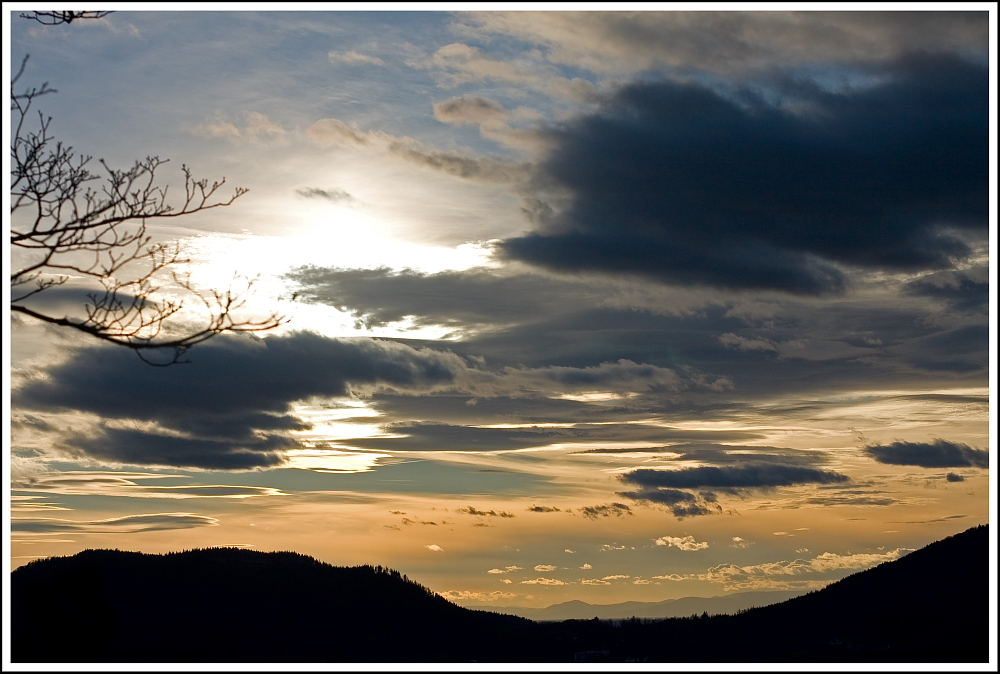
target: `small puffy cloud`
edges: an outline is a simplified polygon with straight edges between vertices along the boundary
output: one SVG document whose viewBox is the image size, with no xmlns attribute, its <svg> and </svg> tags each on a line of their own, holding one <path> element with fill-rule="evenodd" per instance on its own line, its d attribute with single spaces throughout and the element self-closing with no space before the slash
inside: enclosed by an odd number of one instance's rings
<svg viewBox="0 0 1000 674">
<path fill-rule="evenodd" d="M 337 203 L 349 203 L 357 200 L 351 194 L 344 190 L 338 189 L 304 188 L 296 190 L 296 193 L 305 198 L 318 198 Z"/>
<path fill-rule="evenodd" d="M 591 564 L 587 563 L 585 563 L 580 567 L 578 567 L 582 570 L 590 570 L 593 568 Z"/>
<path fill-rule="evenodd" d="M 631 577 L 630 575 L 614 574 L 616 575 L 611 575 L 603 577 L 603 580 L 612 580 L 627 579 Z"/>
<path fill-rule="evenodd" d="M 946 480 L 949 482 L 959 482 L 966 481 L 964 477 L 960 475 L 955 473 L 949 472 L 946 476 Z"/>
<path fill-rule="evenodd" d="M 693 536 L 689 535 L 684 537 L 677 537 L 665 536 L 655 540 L 656 546 L 672 546 L 684 551 L 693 551 L 705 549 L 709 547 L 708 542 L 696 542 Z"/>
<path fill-rule="evenodd" d="M 704 574 L 688 574 L 687 578 L 723 584 L 725 590 L 787 589 L 806 589 L 824 586 L 827 581 L 799 578 L 804 575 L 820 574 L 843 570 L 863 569 L 885 562 L 897 559 L 910 551 L 903 547 L 884 553 L 862 553 L 850 555 L 840 555 L 833 553 L 823 553 L 812 559 L 800 559 L 745 566 L 730 564 L 723 564 L 709 568 Z"/>
<path fill-rule="evenodd" d="M 424 547 L 431 551 L 438 552 L 443 551 L 443 548 L 435 544 L 431 544 L 429 545 L 425 545 Z"/>
<path fill-rule="evenodd" d="M 895 465 L 911 465 L 927 468 L 966 467 L 989 468 L 989 451 L 971 447 L 963 443 L 951 442 L 941 439 L 936 439 L 928 443 L 897 441 L 887 445 L 873 444 L 865 447 L 866 453 L 877 462 Z"/>
<path fill-rule="evenodd" d="M 485 511 L 480 510 L 472 506 L 464 508 L 459 508 L 455 510 L 456 513 L 484 517 L 491 517 L 512 518 L 516 515 L 506 511 L 497 511 L 493 510 Z"/>
<path fill-rule="evenodd" d="M 521 584 L 538 585 L 550 585 L 548 586 L 566 585 L 565 582 L 557 579 L 553 579 L 541 577 L 534 579 L 520 581 Z"/>
<path fill-rule="evenodd" d="M 632 584 L 637 585 L 642 585 L 651 584 L 651 581 L 645 579 L 639 578 L 637 578 L 632 581 Z"/>
<path fill-rule="evenodd" d="M 600 549 L 602 551 L 611 551 L 622 550 L 626 549 L 626 545 L 607 544 L 603 544 Z"/>
<path fill-rule="evenodd" d="M 730 547 L 739 548 L 744 548 L 748 547 L 754 543 L 738 536 L 734 536 Z"/>
<path fill-rule="evenodd" d="M 539 506 L 535 505 L 526 509 L 531 512 L 562 512 L 559 508 L 547 506 Z"/>
<path fill-rule="evenodd" d="M 661 580 L 668 580 L 677 582 L 680 581 L 689 580 L 689 578 L 685 576 L 678 574 L 670 574 L 666 575 L 659 575 L 653 576 L 654 579 Z"/>
<path fill-rule="evenodd" d="M 245 114 L 246 124 L 241 128 L 228 121 L 221 121 L 199 125 L 190 130 L 193 134 L 205 138 L 223 138 L 232 142 L 254 142 L 265 139 L 271 139 L 283 137 L 286 133 L 283 127 L 263 113 L 248 110 Z"/>
<path fill-rule="evenodd" d="M 460 125 L 477 125 L 491 123 L 503 123 L 509 118 L 510 114 L 500 103 L 494 100 L 473 96 L 461 96 L 453 98 L 441 103 L 434 103 L 434 115 L 440 121 L 451 124 Z"/>
<path fill-rule="evenodd" d="M 609 585 L 612 584 L 608 581 L 600 579 L 583 579 L 580 581 L 582 585 Z"/>
<path fill-rule="evenodd" d="M 504 578 L 505 579 L 500 579 L 500 582 L 504 584 L 512 584 L 512 582 L 510 579 Z"/>
<path fill-rule="evenodd" d="M 350 126 L 337 118 L 326 118 L 317 121 L 307 129 L 306 134 L 312 141 L 321 147 L 329 147 L 333 145 L 349 146 L 354 145 L 368 145 L 376 138 L 378 134 L 366 133 Z"/>
<path fill-rule="evenodd" d="M 552 571 L 558 569 L 558 566 L 545 564 L 535 565 L 534 570 L 538 572 L 543 572 Z"/>
<path fill-rule="evenodd" d="M 353 65 L 358 65 L 367 64 L 380 66 L 384 66 L 385 62 L 379 58 L 363 54 L 356 51 L 351 50 L 349 51 L 329 51 L 328 56 L 330 62 L 335 64 L 342 63 Z"/>
<path fill-rule="evenodd" d="M 471 600 L 483 602 L 494 602 L 501 599 L 508 600 L 518 596 L 512 593 L 497 591 L 490 592 L 460 591 L 450 590 L 440 593 L 440 596 L 452 601 L 461 600 Z"/>
<path fill-rule="evenodd" d="M 491 569 L 486 573 L 493 574 L 502 574 L 509 573 L 515 571 L 522 570 L 522 567 L 512 565 L 506 567 L 502 569 L 498 568 Z"/>
<path fill-rule="evenodd" d="M 609 504 L 604 504 L 593 506 L 585 506 L 578 509 L 585 517 L 595 520 L 600 517 L 608 517 L 613 516 L 620 517 L 633 514 L 629 506 L 621 503 L 613 503 Z"/>
</svg>

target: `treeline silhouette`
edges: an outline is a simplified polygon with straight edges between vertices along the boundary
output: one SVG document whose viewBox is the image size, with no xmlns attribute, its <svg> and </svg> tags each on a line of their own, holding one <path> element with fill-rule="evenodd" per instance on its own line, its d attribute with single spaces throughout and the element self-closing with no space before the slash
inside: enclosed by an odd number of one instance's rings
<svg viewBox="0 0 1000 674">
<path fill-rule="evenodd" d="M 854 574 L 821 590 L 777 604 L 729 615 L 651 620 L 573 620 L 543 624 L 519 617 L 459 607 L 396 571 L 379 566 L 335 567 L 293 552 L 261 552 L 231 548 L 202 549 L 163 555 L 92 549 L 73 556 L 38 560 L 13 571 L 11 578 L 12 661 L 22 662 L 637 662 L 988 662 L 989 578 L 988 528 L 984 525 L 932 544 L 895 561 Z"/>
</svg>

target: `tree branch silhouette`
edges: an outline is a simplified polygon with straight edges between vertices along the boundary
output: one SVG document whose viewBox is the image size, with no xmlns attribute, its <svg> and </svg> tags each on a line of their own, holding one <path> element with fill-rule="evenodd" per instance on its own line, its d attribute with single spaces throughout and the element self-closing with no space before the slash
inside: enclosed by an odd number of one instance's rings
<svg viewBox="0 0 1000 674">
<path fill-rule="evenodd" d="M 177 244 L 153 243 L 147 228 L 148 221 L 176 218 L 229 205 L 248 191 L 238 187 L 228 196 L 219 196 L 226 179 L 213 182 L 194 178 L 190 169 L 183 164 L 184 196 L 176 206 L 167 202 L 168 187 L 158 184 L 156 172 L 167 161 L 151 155 L 125 170 L 111 168 L 102 158 L 93 171 L 92 156 L 77 155 L 73 148 L 56 139 L 50 130 L 52 118 L 37 112 L 37 127 L 29 131 L 28 123 L 36 98 L 55 92 L 47 82 L 16 94 L 15 89 L 29 61 L 26 55 L 11 82 L 11 111 L 14 130 L 11 142 L 11 246 L 29 252 L 30 261 L 11 272 L 11 311 L 55 325 L 71 328 L 108 342 L 132 349 L 147 363 L 164 366 L 180 362 L 189 348 L 223 332 L 254 332 L 272 329 L 289 321 L 276 311 L 259 320 L 237 318 L 235 314 L 244 308 L 255 280 L 235 276 L 228 290 L 203 292 L 194 287 L 189 278 L 173 273 L 174 290 L 193 297 L 208 313 L 208 319 L 196 328 L 178 325 L 185 300 L 163 297 L 160 279 L 174 266 L 188 262 Z M 67 282 L 73 277 L 99 284 L 104 290 L 90 293 L 84 318 L 60 317 L 25 302 Z M 36 12 L 32 18 L 68 23 L 77 18 L 98 18 L 95 12 Z M 164 363 L 148 359 L 147 353 L 169 354 Z"/>
<path fill-rule="evenodd" d="M 80 19 L 100 19 L 114 12 L 112 11 L 34 11 L 20 14 L 20 18 L 30 19 L 46 25 L 58 25 Z"/>
</svg>

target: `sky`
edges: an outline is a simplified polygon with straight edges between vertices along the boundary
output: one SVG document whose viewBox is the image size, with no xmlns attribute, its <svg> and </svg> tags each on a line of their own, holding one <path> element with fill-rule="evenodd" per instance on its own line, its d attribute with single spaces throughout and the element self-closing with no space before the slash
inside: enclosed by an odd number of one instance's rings
<svg viewBox="0 0 1000 674">
<path fill-rule="evenodd" d="M 37 102 L 59 140 L 116 168 L 150 155 L 171 160 L 156 173 L 175 199 L 185 164 L 198 176 L 250 190 L 228 206 L 148 225 L 155 242 L 178 243 L 191 260 L 179 267 L 204 291 L 257 277 L 245 316 L 283 312 L 291 321 L 269 333 L 219 336 L 189 351 L 187 364 L 153 368 L 128 350 L 8 313 L 10 475 L 6 547 L 11 566 L 95 547 L 160 553 L 214 545 L 297 551 L 334 565 L 387 565 L 461 605 L 542 607 L 573 599 L 602 604 L 767 590 L 811 590 L 991 519 L 995 432 L 990 426 L 995 318 L 995 80 L 989 77 L 996 16 L 975 3 L 960 11 L 686 11 L 544 12 L 490 11 L 119 11 L 100 19 L 47 27 L 8 12 L 8 66 L 30 54 L 21 84 L 56 88 Z M 78 315 L 87 287 L 76 279 L 35 299 L 47 311 Z M 201 318 L 189 300 L 179 330 Z M 165 277 L 164 297 L 180 296 Z"/>
</svg>

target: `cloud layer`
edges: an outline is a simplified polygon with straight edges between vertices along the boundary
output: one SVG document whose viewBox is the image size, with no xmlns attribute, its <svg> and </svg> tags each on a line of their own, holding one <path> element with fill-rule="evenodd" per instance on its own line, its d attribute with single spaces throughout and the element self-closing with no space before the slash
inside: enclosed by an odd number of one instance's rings
<svg viewBox="0 0 1000 674">
<path fill-rule="evenodd" d="M 898 441 L 886 445 L 876 444 L 866 446 L 865 451 L 872 458 L 880 463 L 899 465 L 910 465 L 928 468 L 963 467 L 989 468 L 989 452 L 971 447 L 965 444 L 937 439 L 928 443 Z"/>
<path fill-rule="evenodd" d="M 907 271 L 948 268 L 971 252 L 954 228 L 983 232 L 988 218 L 988 77 L 986 69 L 952 56 L 909 56 L 874 74 L 873 83 L 829 90 L 809 80 L 785 81 L 769 96 L 748 87 L 717 87 L 692 81 L 635 82 L 619 89 L 597 111 L 548 130 L 555 148 L 540 166 L 535 190 L 568 194 L 569 206 L 553 213 L 549 207 L 535 209 L 536 231 L 498 244 L 500 255 L 561 271 L 596 271 L 641 275 L 673 284 L 781 290 L 805 295 L 841 292 L 848 281 L 840 265 Z"/>
</svg>

